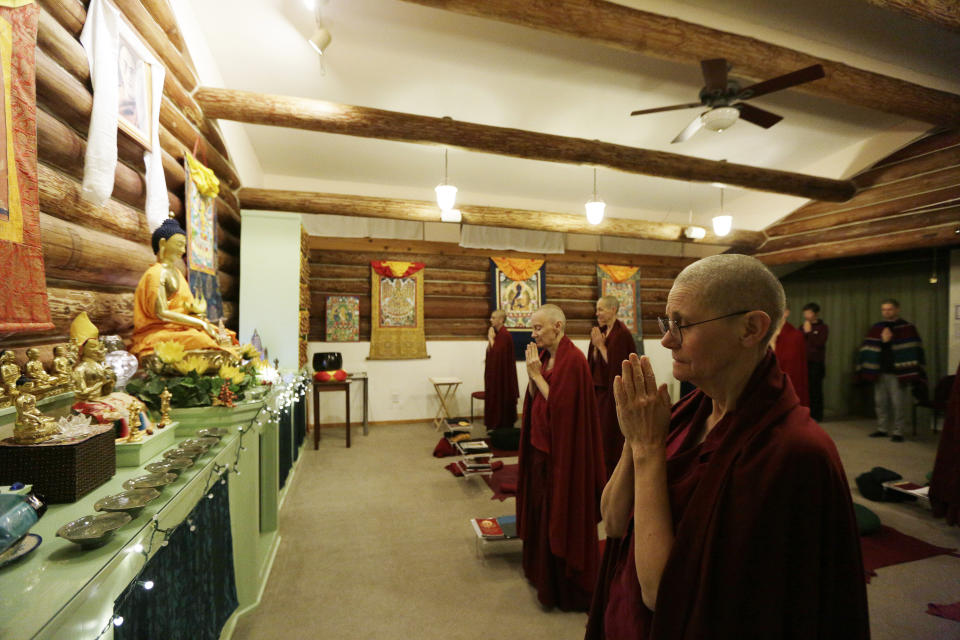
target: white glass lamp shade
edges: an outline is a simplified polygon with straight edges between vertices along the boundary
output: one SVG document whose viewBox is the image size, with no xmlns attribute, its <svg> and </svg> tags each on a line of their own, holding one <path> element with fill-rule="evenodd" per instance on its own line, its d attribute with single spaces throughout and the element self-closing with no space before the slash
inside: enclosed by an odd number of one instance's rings
<svg viewBox="0 0 960 640">
<path fill-rule="evenodd" d="M 733 107 L 717 107 L 705 113 L 702 117 L 703 126 L 713 131 L 720 132 L 732 126 L 738 119 L 740 115 L 739 110 Z"/>
<path fill-rule="evenodd" d="M 689 239 L 701 239 L 705 237 L 706 233 L 706 229 L 702 227 L 693 225 L 685 228 L 684 231 L 684 235 Z"/>
<path fill-rule="evenodd" d="M 442 212 L 444 211 L 453 209 L 456 201 L 457 187 L 447 184 L 440 184 L 435 189 L 438 205 Z"/>
<path fill-rule="evenodd" d="M 308 42 L 311 46 L 319 55 L 323 55 L 324 51 L 330 43 L 332 39 L 330 32 L 325 27 L 317 26 Z"/>
<path fill-rule="evenodd" d="M 732 216 L 728 215 L 714 216 L 712 219 L 714 234 L 720 237 L 726 236 L 732 230 Z"/>
<path fill-rule="evenodd" d="M 585 203 L 586 215 L 588 223 L 592 225 L 600 224 L 604 218 L 605 204 L 602 200 L 593 200 Z"/>
<path fill-rule="evenodd" d="M 459 209 L 448 209 L 441 211 L 441 221 L 444 222 L 460 223 L 462 220 L 462 215 Z"/>
</svg>

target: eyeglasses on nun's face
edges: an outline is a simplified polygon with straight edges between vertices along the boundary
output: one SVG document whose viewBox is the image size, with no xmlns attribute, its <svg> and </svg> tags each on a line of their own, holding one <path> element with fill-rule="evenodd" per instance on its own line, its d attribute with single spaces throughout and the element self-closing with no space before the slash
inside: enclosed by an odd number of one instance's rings
<svg viewBox="0 0 960 640">
<path fill-rule="evenodd" d="M 678 346 L 682 346 L 683 336 L 682 330 L 699 325 L 719 320 L 749 313 L 749 310 L 742 310 L 709 319 L 682 325 L 676 320 L 671 320 L 667 318 L 659 317 L 657 319 L 659 327 L 664 336 L 669 332 L 672 338 L 676 341 Z"/>
</svg>

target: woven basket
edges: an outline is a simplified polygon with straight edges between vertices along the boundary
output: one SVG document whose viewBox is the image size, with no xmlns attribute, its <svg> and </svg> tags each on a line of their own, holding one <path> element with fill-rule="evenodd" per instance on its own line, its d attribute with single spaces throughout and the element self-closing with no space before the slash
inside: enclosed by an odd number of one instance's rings
<svg viewBox="0 0 960 640">
<path fill-rule="evenodd" d="M 0 442 L 0 484 L 11 484 L 17 481 L 32 484 L 35 492 L 42 495 L 48 503 L 65 503 L 74 502 L 111 478 L 116 472 L 116 460 L 114 430 L 110 429 L 77 443 L 54 445 L 10 445 Z"/>
</svg>

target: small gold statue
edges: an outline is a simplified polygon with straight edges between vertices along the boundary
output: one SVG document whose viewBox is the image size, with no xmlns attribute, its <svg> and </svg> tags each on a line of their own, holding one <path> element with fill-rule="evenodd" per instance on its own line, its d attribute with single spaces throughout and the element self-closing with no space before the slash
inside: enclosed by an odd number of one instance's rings
<svg viewBox="0 0 960 640">
<path fill-rule="evenodd" d="M 20 377 L 20 369 L 16 362 L 14 351 L 5 350 L 0 353 L 0 407 L 4 407 L 12 405 L 19 392 L 17 388 L 17 382 Z"/>
<path fill-rule="evenodd" d="M 128 422 L 129 434 L 125 442 L 133 443 L 142 441 L 143 435 L 140 429 L 141 423 L 138 408 L 135 406 L 131 407 Z"/>
<path fill-rule="evenodd" d="M 169 412 L 170 408 L 170 400 L 172 396 L 167 387 L 165 386 L 163 391 L 160 395 L 161 401 L 161 418 L 157 426 L 158 429 L 163 429 L 171 423 Z"/>
<path fill-rule="evenodd" d="M 16 400 L 16 406 L 17 416 L 14 428 L 14 441 L 20 444 L 36 444 L 47 440 L 58 433 L 59 429 L 54 418 L 43 415 L 36 407 L 36 398 L 30 393 L 21 393 Z"/>
<path fill-rule="evenodd" d="M 73 371 L 74 392 L 77 399 L 84 401 L 93 400 L 111 393 L 116 379 L 115 374 L 112 369 L 104 365 L 105 349 L 99 339 L 99 333 L 84 311 L 74 321 L 71 326 L 71 341 L 80 347 L 81 361 L 75 367 Z"/>
<path fill-rule="evenodd" d="M 29 378 L 28 387 L 23 390 L 28 392 L 41 399 L 50 395 L 54 390 L 57 384 L 57 379 L 49 374 L 45 369 L 40 357 L 39 350 L 35 348 L 30 348 L 26 350 L 27 361 L 25 368 L 25 374 Z"/>
<path fill-rule="evenodd" d="M 72 371 L 73 363 L 70 358 L 67 346 L 61 345 L 54 347 L 53 370 L 58 386 L 69 388 L 72 382 Z"/>
</svg>

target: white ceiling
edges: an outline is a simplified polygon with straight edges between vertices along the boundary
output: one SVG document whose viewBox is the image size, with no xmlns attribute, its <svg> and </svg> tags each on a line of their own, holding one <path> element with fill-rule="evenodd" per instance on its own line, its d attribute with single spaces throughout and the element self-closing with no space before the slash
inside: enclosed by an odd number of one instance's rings
<svg viewBox="0 0 960 640">
<path fill-rule="evenodd" d="M 742 121 L 721 134 L 703 131 L 685 143 L 671 145 L 669 140 L 700 112 L 696 109 L 629 118 L 630 110 L 694 101 L 702 84 L 698 67 L 661 61 L 579 40 L 392 0 L 321 0 L 322 19 L 334 37 L 322 61 L 305 42 L 314 22 L 302 0 L 194 0 L 188 4 L 199 23 L 200 39 L 183 25 L 204 83 L 230 88 L 316 98 L 357 105 L 591 139 L 829 177 L 847 177 L 926 131 L 930 125 L 791 91 L 756 99 L 755 104 L 784 116 L 783 121 L 766 131 Z M 959 93 L 960 36 L 857 0 L 809 0 L 801 4 L 754 0 L 689 0 L 673 3 L 632 0 L 621 4 L 668 14 Z M 442 150 L 436 147 L 242 124 L 263 175 L 262 186 L 300 186 L 314 190 L 430 200 L 441 176 Z M 593 182 L 590 168 L 517 159 L 450 149 L 450 182 L 460 187 L 459 203 L 582 213 Z M 695 220 L 705 223 L 720 208 L 717 188 L 600 169 L 599 182 L 609 216 L 683 222 L 692 208 Z M 724 201 L 738 228 L 762 229 L 805 202 L 797 198 L 729 189 Z M 182 20 L 193 20 L 181 2 L 175 3 Z M 249 172 L 244 182 L 260 181 Z"/>
</svg>

